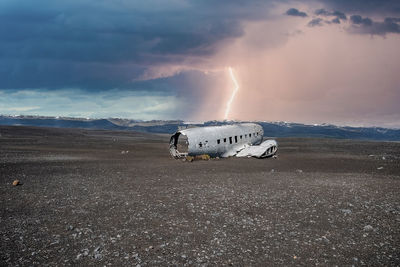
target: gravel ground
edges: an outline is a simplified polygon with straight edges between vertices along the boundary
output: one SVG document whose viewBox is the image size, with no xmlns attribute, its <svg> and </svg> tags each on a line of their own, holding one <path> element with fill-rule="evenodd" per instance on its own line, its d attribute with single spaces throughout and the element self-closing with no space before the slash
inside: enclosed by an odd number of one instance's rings
<svg viewBox="0 0 400 267">
<path fill-rule="evenodd" d="M 369 265 L 400 265 L 400 143 L 355 141 L 346 140 L 283 138 L 279 139 L 278 159 L 233 158 L 188 162 L 171 159 L 168 150 L 169 136 L 126 132 L 0 126 L 0 266 L 67 265 L 235 265 Z M 12 186 L 14 179 L 19 179 L 22 185 Z"/>
</svg>

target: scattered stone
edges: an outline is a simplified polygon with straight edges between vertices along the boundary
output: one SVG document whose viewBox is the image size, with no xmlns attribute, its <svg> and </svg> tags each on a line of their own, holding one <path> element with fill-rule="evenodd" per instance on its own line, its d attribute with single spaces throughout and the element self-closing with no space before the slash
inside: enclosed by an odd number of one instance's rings
<svg viewBox="0 0 400 267">
<path fill-rule="evenodd" d="M 366 231 L 370 231 L 374 229 L 373 228 L 371 225 L 367 225 L 363 228 L 365 232 Z"/>
<path fill-rule="evenodd" d="M 327 243 L 331 242 L 330 241 L 326 236 L 322 236 L 322 240 Z"/>
<path fill-rule="evenodd" d="M 87 248 L 83 250 L 83 256 L 88 256 L 89 254 L 89 248 L 88 250 Z"/>
<path fill-rule="evenodd" d="M 94 254 L 93 254 L 95 259 L 98 260 L 102 259 L 102 257 L 103 257 L 101 253 L 100 254 L 101 249 L 102 248 L 98 247 L 94 249 Z"/>
<path fill-rule="evenodd" d="M 14 186 L 22 185 L 19 180 L 14 180 L 12 184 Z"/>
<path fill-rule="evenodd" d="M 270 172 L 273 173 L 276 171 L 273 169 L 272 168 Z"/>
<path fill-rule="evenodd" d="M 376 169 L 380 170 L 384 169 L 384 167 L 380 166 L 382 167 L 379 167 Z"/>
<path fill-rule="evenodd" d="M 304 172 L 300 169 L 297 169 L 296 172 L 298 173 L 302 173 Z"/>
<path fill-rule="evenodd" d="M 347 215 L 347 214 L 351 214 L 353 212 L 349 209 L 341 209 L 341 213 L 342 212 Z"/>
<path fill-rule="evenodd" d="M 121 154 L 128 154 L 130 152 L 128 151 L 121 151 Z"/>
</svg>

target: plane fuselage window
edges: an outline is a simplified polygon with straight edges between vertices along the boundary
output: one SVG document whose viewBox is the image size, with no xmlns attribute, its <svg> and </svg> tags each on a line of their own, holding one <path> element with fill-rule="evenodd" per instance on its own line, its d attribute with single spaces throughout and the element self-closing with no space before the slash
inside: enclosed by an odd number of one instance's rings
<svg viewBox="0 0 400 267">
<path fill-rule="evenodd" d="M 240 135 L 240 139 L 242 139 L 242 137 L 244 136 Z"/>
<path fill-rule="evenodd" d="M 238 141 L 238 137 L 236 136 L 235 136 L 235 143 L 239 142 Z"/>
<path fill-rule="evenodd" d="M 220 144 L 220 139 L 217 139 L 217 144 Z"/>
<path fill-rule="evenodd" d="M 225 138 L 224 138 L 224 142 L 225 144 L 227 139 Z"/>
<path fill-rule="evenodd" d="M 251 133 L 250 132 L 249 137 L 251 137 Z"/>
<path fill-rule="evenodd" d="M 199 148 L 202 148 L 202 143 L 200 141 L 199 146 Z"/>
<path fill-rule="evenodd" d="M 232 144 L 232 137 L 229 137 L 230 144 Z"/>
<path fill-rule="evenodd" d="M 247 138 L 247 134 L 245 134 L 245 138 Z"/>
</svg>

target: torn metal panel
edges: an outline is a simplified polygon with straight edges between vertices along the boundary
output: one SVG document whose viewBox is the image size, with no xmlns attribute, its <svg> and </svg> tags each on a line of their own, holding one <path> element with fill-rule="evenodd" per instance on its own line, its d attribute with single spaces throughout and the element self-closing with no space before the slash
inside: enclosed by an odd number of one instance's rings
<svg viewBox="0 0 400 267">
<path fill-rule="evenodd" d="M 258 146 L 263 141 L 263 130 L 260 125 L 252 123 L 243 123 L 241 124 L 218 126 L 212 126 L 193 128 L 181 130 L 172 135 L 170 141 L 170 153 L 175 158 L 180 158 L 188 155 L 191 156 L 207 154 L 213 157 L 227 157 L 236 155 L 241 151 L 245 150 L 241 155 L 259 157 L 266 157 L 276 153 L 277 145 L 275 140 L 270 140 L 274 142 Z M 187 148 L 183 150 L 179 146 L 179 141 L 183 136 L 187 138 L 186 142 Z"/>
<path fill-rule="evenodd" d="M 267 140 L 258 145 L 252 146 L 248 146 L 243 149 L 236 154 L 236 157 L 251 157 L 264 158 L 273 156 L 276 152 L 278 146 L 276 141 L 274 140 Z"/>
</svg>

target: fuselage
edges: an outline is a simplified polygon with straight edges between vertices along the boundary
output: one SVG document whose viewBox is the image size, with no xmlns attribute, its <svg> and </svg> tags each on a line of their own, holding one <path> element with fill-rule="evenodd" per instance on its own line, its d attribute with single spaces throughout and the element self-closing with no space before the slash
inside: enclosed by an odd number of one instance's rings
<svg viewBox="0 0 400 267">
<path fill-rule="evenodd" d="M 262 142 L 264 132 L 260 125 L 252 123 L 243 123 L 241 124 L 218 126 L 211 126 L 185 129 L 177 132 L 171 137 L 170 144 L 170 152 L 175 157 L 179 157 L 184 154 L 193 155 L 207 154 L 213 157 L 220 156 L 226 157 L 227 156 L 234 155 L 237 151 L 245 145 L 256 145 Z M 188 151 L 185 153 L 180 153 L 177 149 L 178 138 L 181 135 L 187 136 Z"/>
</svg>

